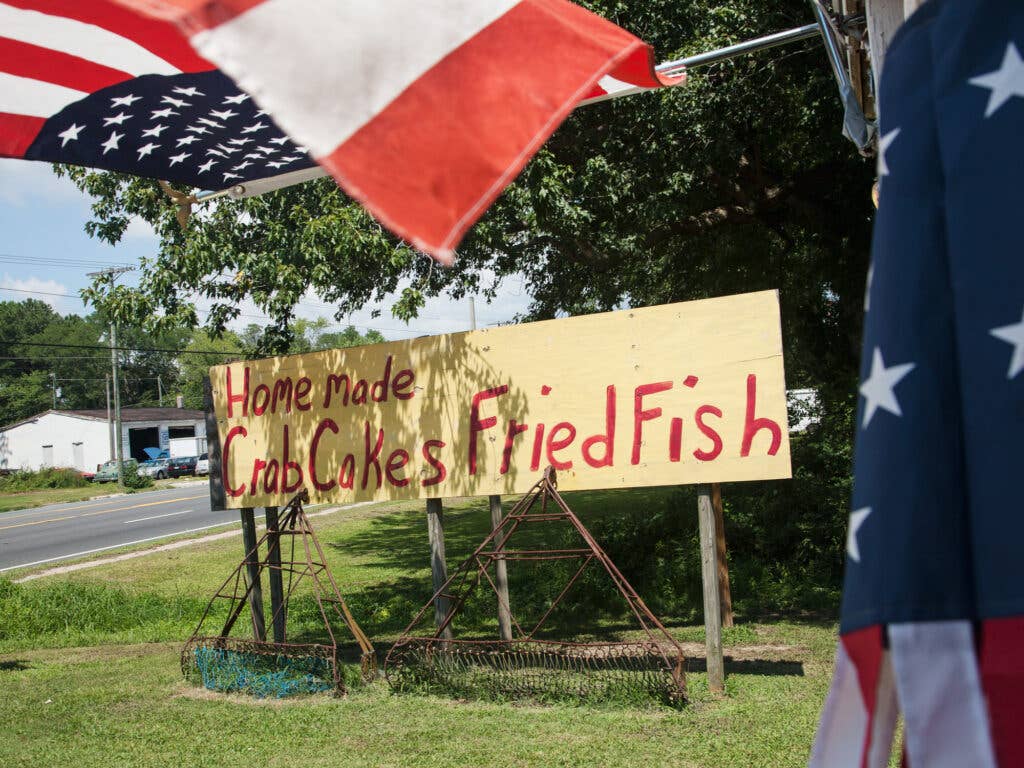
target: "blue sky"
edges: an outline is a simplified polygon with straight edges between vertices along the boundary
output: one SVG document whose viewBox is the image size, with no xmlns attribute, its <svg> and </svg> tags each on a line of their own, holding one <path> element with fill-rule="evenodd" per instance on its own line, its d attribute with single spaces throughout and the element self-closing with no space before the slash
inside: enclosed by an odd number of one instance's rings
<svg viewBox="0 0 1024 768">
<path fill-rule="evenodd" d="M 83 229 L 89 217 L 89 199 L 67 180 L 56 177 L 49 164 L 0 159 L 0 300 L 17 300 L 32 297 L 45 301 L 62 313 L 86 313 L 77 291 L 90 283 L 86 273 L 108 265 L 137 264 L 140 258 L 154 252 L 157 242 L 152 230 L 143 222 L 132 223 L 121 243 L 111 246 L 89 237 Z M 422 335 L 462 331 L 469 329 L 469 303 L 441 299 L 428 302 L 420 318 L 407 325 L 390 316 L 387 301 L 381 318 L 371 319 L 369 306 L 351 317 L 350 321 L 362 330 L 373 327 L 390 340 Z M 488 306 L 481 298 L 475 301 L 478 328 L 507 321 L 527 307 L 528 299 L 517 279 L 505 283 L 496 301 Z M 331 316 L 332 312 L 314 296 L 308 296 L 297 312 L 303 317 Z M 139 277 L 130 273 L 120 279 L 130 284 Z M 242 308 L 248 314 L 256 314 L 257 310 L 252 306 Z M 260 321 L 248 316 L 243 323 Z M 71 298 L 52 294 L 75 294 Z"/>
</svg>

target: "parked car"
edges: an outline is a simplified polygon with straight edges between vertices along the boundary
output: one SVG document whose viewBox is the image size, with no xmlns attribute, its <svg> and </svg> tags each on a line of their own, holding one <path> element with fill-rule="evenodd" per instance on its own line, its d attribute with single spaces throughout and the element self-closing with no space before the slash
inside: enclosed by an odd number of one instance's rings
<svg viewBox="0 0 1024 768">
<path fill-rule="evenodd" d="M 209 466 L 208 453 L 202 453 L 199 457 L 195 467 L 195 475 L 209 475 Z"/>
<path fill-rule="evenodd" d="M 187 475 L 194 475 L 198 459 L 197 455 L 196 456 L 181 457 L 169 459 L 167 471 L 169 477 L 175 478 Z"/>
<path fill-rule="evenodd" d="M 159 458 L 146 461 L 139 465 L 138 474 L 157 479 L 163 479 L 168 477 L 168 468 L 169 460 L 165 458 Z"/>
<path fill-rule="evenodd" d="M 116 461 L 108 461 L 99 466 L 96 473 L 93 478 L 93 482 L 101 483 L 106 482 L 116 482 L 118 478 L 118 470 Z M 138 462 L 134 459 L 124 459 L 123 462 L 125 469 L 131 468 L 138 469 Z"/>
</svg>

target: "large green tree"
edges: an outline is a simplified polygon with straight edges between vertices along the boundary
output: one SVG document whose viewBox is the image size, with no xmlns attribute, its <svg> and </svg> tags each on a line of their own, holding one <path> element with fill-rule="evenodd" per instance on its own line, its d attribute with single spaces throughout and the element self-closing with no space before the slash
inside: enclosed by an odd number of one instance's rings
<svg viewBox="0 0 1024 768">
<path fill-rule="evenodd" d="M 190 300 L 198 296 L 215 303 L 205 326 L 215 336 L 238 314 L 237 303 L 248 298 L 271 318 L 256 343 L 260 352 L 286 351 L 294 340 L 295 305 L 309 289 L 337 307 L 337 318 L 406 286 L 391 310 L 398 318 L 413 316 L 427 295 L 479 293 L 492 298 L 503 279 L 521 280 L 533 299 L 526 320 L 765 289 L 780 290 L 788 384 L 816 388 L 822 411 L 819 425 L 794 442 L 796 483 L 743 487 L 749 526 L 736 534 L 767 557 L 796 558 L 830 584 L 838 580 L 840 541 L 849 483 L 849 461 L 864 283 L 870 235 L 872 168 L 839 133 L 842 115 L 821 41 L 810 40 L 693 71 L 686 86 L 577 109 L 463 241 L 454 268 L 441 269 L 388 234 L 328 179 L 241 201 L 222 200 L 201 210 L 186 233 L 179 229 L 163 194 L 153 182 L 74 169 L 66 171 L 95 199 L 89 232 L 115 243 L 136 214 L 154 225 L 162 238 L 159 253 L 145 264 L 142 288 L 90 293 L 104 309 L 122 317 L 147 318 L 151 327 L 198 324 Z M 652 43 L 662 58 L 676 58 L 814 21 L 807 0 L 643 0 L 591 0 L 585 4 Z"/>
</svg>

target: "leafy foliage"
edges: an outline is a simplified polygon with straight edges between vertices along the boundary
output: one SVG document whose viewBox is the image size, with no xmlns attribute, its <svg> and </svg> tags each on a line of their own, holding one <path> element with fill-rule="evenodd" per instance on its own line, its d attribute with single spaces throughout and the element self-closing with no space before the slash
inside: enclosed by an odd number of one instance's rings
<svg viewBox="0 0 1024 768">
<path fill-rule="evenodd" d="M 575 111 L 463 241 L 455 267 L 441 270 L 388 234 L 329 180 L 316 181 L 252 199 L 209 203 L 182 233 L 155 182 L 77 169 L 62 170 L 95 199 L 90 234 L 117 243 L 133 215 L 152 223 L 162 237 L 159 253 L 144 265 L 145 278 L 140 289 L 96 287 L 86 296 L 115 317 L 146 317 L 151 330 L 199 324 L 190 300 L 197 296 L 215 303 L 204 328 L 215 338 L 238 313 L 237 304 L 247 298 L 274 319 L 250 342 L 256 353 L 285 352 L 301 334 L 293 307 L 309 289 L 336 308 L 336 319 L 401 289 L 391 312 L 400 319 L 414 315 L 427 296 L 478 293 L 493 299 L 502 280 L 521 280 L 533 301 L 524 319 L 539 319 L 766 289 L 779 290 L 789 385 L 817 390 L 820 424 L 795 441 L 793 482 L 744 486 L 728 493 L 735 541 L 776 568 L 740 575 L 755 584 L 799 577 L 831 590 L 839 578 L 840 539 L 849 487 L 850 443 L 871 216 L 872 167 L 840 136 L 841 114 L 829 68 L 819 42 L 809 41 L 694 70 L 686 86 L 603 103 Z M 695 53 L 809 22 L 811 15 L 806 0 L 729 0 L 591 0 L 585 4 L 649 41 L 664 59 Z M 663 521 L 663 545 L 670 548 L 691 534 Z M 621 532 L 638 553 L 647 543 L 647 532 Z M 657 576 L 669 595 L 682 578 Z M 691 569 L 679 560 L 672 568 Z"/>
<path fill-rule="evenodd" d="M 150 476 L 139 473 L 137 464 L 129 462 L 122 464 L 121 478 L 123 486 L 127 489 L 132 490 L 139 490 L 149 488 L 153 486 L 154 482 Z"/>
<path fill-rule="evenodd" d="M 0 477 L 0 494 L 34 490 L 62 488 L 72 488 L 87 487 L 89 483 L 78 470 L 66 468 L 44 468 L 37 471 L 20 471 Z"/>
</svg>

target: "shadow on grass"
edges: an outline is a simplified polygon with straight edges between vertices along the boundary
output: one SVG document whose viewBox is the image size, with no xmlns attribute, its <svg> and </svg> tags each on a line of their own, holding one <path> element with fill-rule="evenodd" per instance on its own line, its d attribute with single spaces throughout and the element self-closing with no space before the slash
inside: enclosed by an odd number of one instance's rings
<svg viewBox="0 0 1024 768">
<path fill-rule="evenodd" d="M 22 660 L 10 660 L 8 661 L 0 661 L 0 672 L 21 671 L 32 668 L 30 664 Z"/>
<path fill-rule="evenodd" d="M 730 656 L 725 655 L 725 671 L 727 675 L 734 674 L 741 674 L 767 676 L 804 676 L 804 669 L 803 662 L 798 661 L 755 659 L 735 659 Z M 686 661 L 686 672 L 707 672 L 706 659 L 702 657 L 688 657 Z"/>
</svg>

